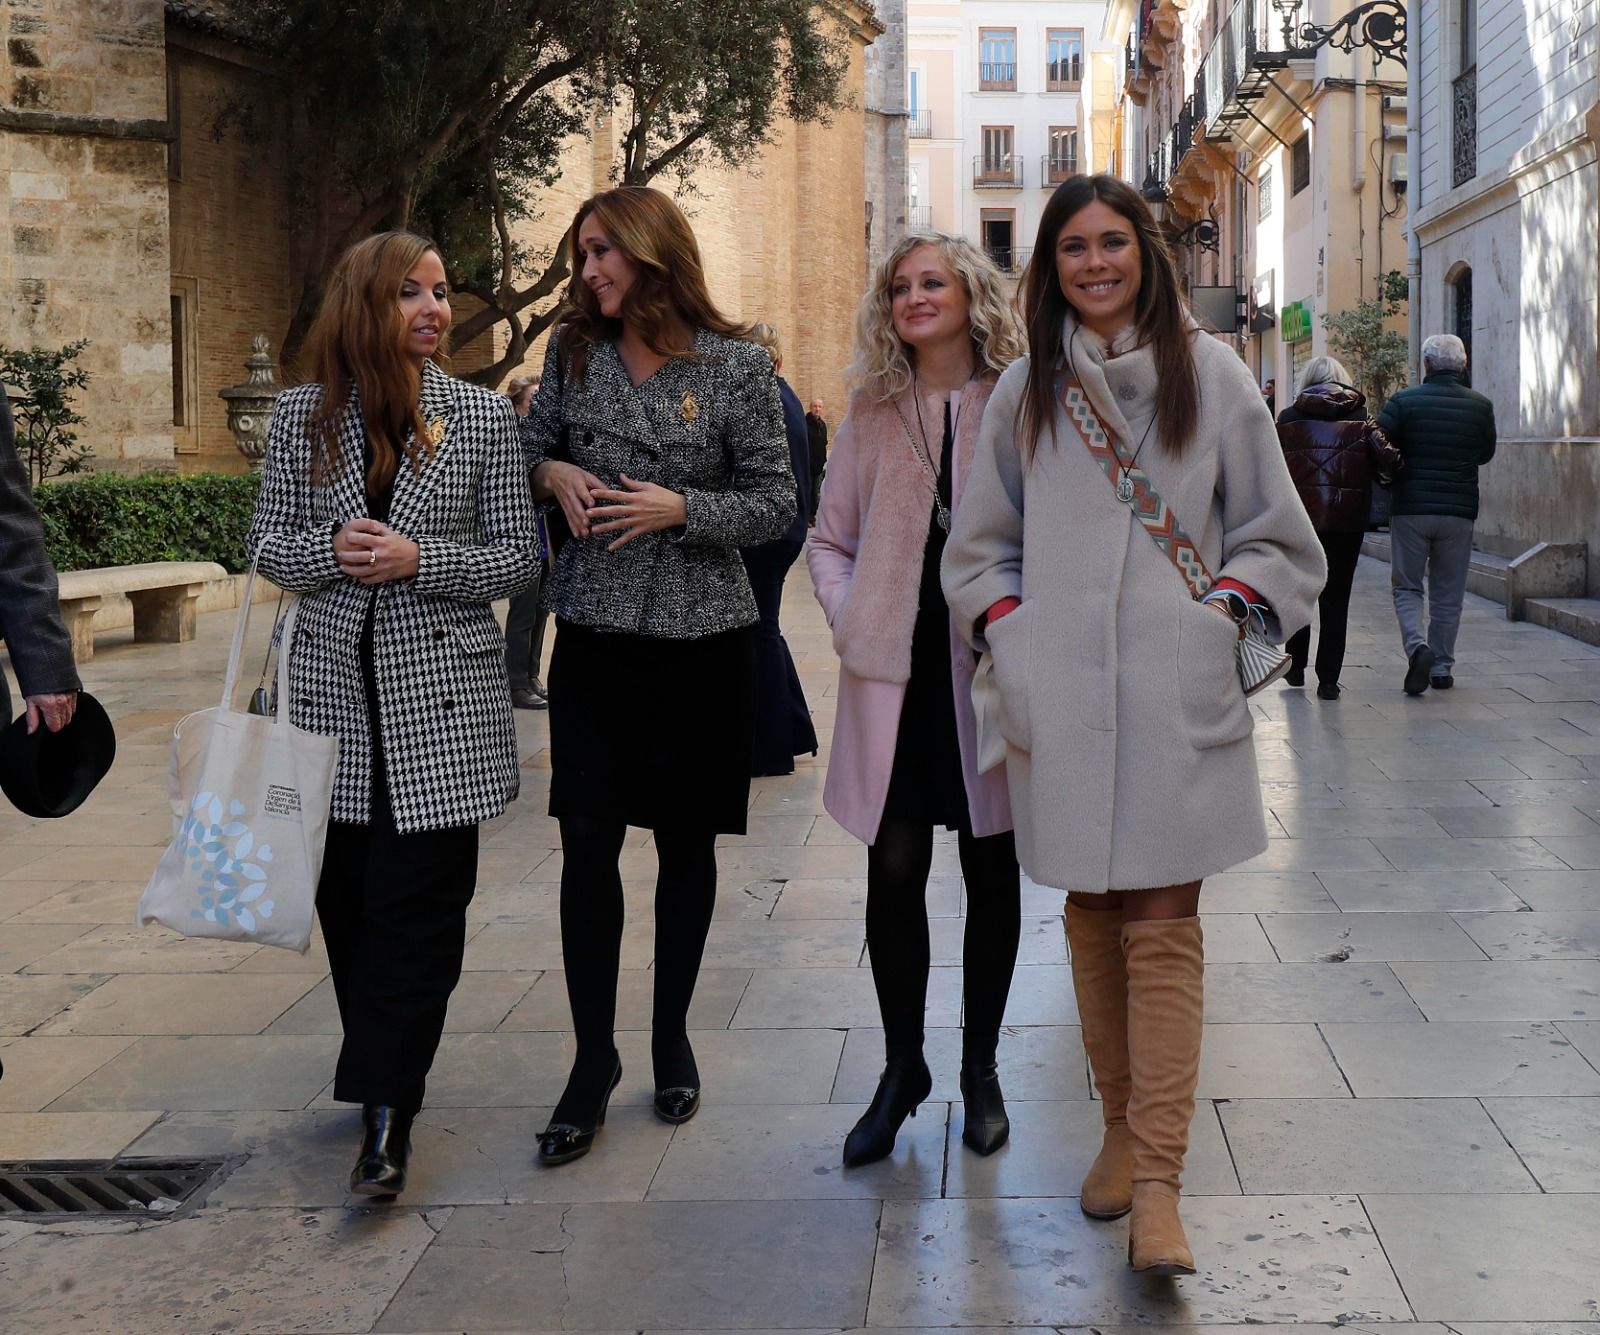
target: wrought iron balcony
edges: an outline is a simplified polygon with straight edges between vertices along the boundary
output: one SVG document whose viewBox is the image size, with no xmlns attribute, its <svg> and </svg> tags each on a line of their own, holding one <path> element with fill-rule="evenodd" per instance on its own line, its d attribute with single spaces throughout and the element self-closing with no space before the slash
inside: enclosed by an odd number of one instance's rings
<svg viewBox="0 0 1600 1335">
<path fill-rule="evenodd" d="M 1041 157 L 1040 186 L 1046 189 L 1053 189 L 1074 175 L 1079 174 L 1078 156 L 1074 153 L 1067 154 L 1047 154 Z"/>
<path fill-rule="evenodd" d="M 1292 55 L 1304 54 L 1293 50 L 1273 12 L 1272 0 L 1237 0 L 1202 61 L 1193 92 L 1196 132 L 1211 140 L 1224 140 L 1235 126 L 1250 119 L 1254 104 L 1264 96 L 1274 73 L 1287 67 Z"/>
<path fill-rule="evenodd" d="M 1003 154 L 989 155 L 976 155 L 973 160 L 973 183 L 975 188 L 990 188 L 1013 189 L 1020 188 L 1023 183 L 1022 159 L 1017 154 Z"/>
<path fill-rule="evenodd" d="M 928 231 L 933 229 L 932 210 L 930 205 L 910 205 L 907 209 L 906 221 L 909 230 L 918 231 Z"/>
<path fill-rule="evenodd" d="M 931 112 L 928 108 L 912 109 L 907 115 L 908 137 L 915 139 L 922 139 L 931 138 Z"/>
<path fill-rule="evenodd" d="M 986 252 L 1003 274 L 1019 274 L 1026 268 L 1034 249 L 1030 246 L 1021 247 L 991 244 L 985 246 Z"/>
<path fill-rule="evenodd" d="M 1473 179 L 1477 174 L 1477 71 L 1474 65 L 1453 80 L 1452 187 L 1459 186 Z"/>
<path fill-rule="evenodd" d="M 1016 79 L 1016 64 L 1014 60 L 1007 62 L 981 62 L 979 69 L 979 90 L 1015 91 L 1017 86 Z"/>
</svg>

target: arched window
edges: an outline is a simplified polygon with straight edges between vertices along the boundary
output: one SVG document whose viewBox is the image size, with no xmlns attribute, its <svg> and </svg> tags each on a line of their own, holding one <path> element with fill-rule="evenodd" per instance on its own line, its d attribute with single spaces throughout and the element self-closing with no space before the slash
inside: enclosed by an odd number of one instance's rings
<svg viewBox="0 0 1600 1335">
<path fill-rule="evenodd" d="M 1451 290 L 1451 332 L 1461 339 L 1467 353 L 1469 369 L 1472 361 L 1472 269 L 1464 263 L 1453 270 L 1448 280 Z"/>
</svg>

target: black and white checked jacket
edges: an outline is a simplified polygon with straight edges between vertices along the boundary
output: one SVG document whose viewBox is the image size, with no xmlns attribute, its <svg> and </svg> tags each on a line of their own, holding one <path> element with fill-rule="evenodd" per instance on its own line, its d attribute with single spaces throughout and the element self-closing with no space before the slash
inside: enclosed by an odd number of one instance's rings
<svg viewBox="0 0 1600 1335">
<path fill-rule="evenodd" d="M 738 549 L 781 537 L 796 514 L 796 493 L 776 379 L 769 354 L 758 345 L 698 329 L 694 355 L 673 358 L 635 388 L 613 343 L 602 342 L 593 349 L 584 377 L 560 372 L 553 337 L 523 434 L 529 469 L 559 453 L 563 422 L 567 427 L 568 460 L 585 468 L 614 488 L 623 474 L 679 492 L 686 499 L 687 523 L 683 528 L 646 534 L 611 552 L 614 533 L 566 541 L 543 595 L 543 605 L 571 623 L 676 640 L 702 637 L 756 623 L 758 611 Z"/>
<path fill-rule="evenodd" d="M 290 719 L 299 727 L 341 738 L 331 817 L 362 824 L 371 820 L 372 750 L 359 654 L 360 634 L 369 603 L 377 598 L 374 647 L 382 743 L 395 826 L 402 834 L 476 823 L 500 813 L 519 788 L 518 758 L 500 631 L 489 604 L 527 587 L 536 572 L 537 550 L 532 503 L 510 400 L 449 376 L 429 361 L 424 368 L 420 403 L 424 422 L 443 421 L 445 435 L 419 474 L 403 459 L 397 473 L 388 523 L 420 546 L 418 575 L 369 589 L 340 572 L 331 538 L 350 519 L 366 515 L 363 425 L 354 395 L 340 427 L 341 466 L 322 484 L 312 485 L 306 423 L 323 390 L 316 384 L 287 390 L 276 402 L 248 550 L 264 575 L 301 598 L 290 664 Z"/>
</svg>

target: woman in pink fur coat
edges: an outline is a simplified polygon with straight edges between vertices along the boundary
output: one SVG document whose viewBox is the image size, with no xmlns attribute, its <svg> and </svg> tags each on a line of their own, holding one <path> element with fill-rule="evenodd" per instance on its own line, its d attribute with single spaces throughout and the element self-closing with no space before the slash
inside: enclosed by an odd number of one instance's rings
<svg viewBox="0 0 1600 1335">
<path fill-rule="evenodd" d="M 845 1165 L 867 1164 L 891 1154 L 899 1127 L 931 1093 L 932 1079 L 923 1055 L 923 1023 L 930 959 L 926 896 L 936 825 L 956 829 L 968 904 L 964 950 L 965 1025 L 960 1083 L 965 1106 L 964 1143 L 985 1155 L 1003 1145 L 1010 1131 L 996 1068 L 996 1048 L 1017 951 L 1020 921 L 1019 878 L 1004 767 L 978 774 L 970 690 L 974 656 L 953 628 L 940 585 L 940 563 L 950 522 L 973 458 L 985 405 L 1001 371 L 1022 352 L 1020 330 L 994 264 L 967 240 L 922 233 L 903 240 L 879 267 L 859 309 L 852 378 L 857 387 L 835 441 L 807 560 L 841 662 L 836 721 L 823 805 L 843 827 L 869 845 L 866 932 L 885 1035 L 886 1066 L 871 1105 L 845 1141 Z"/>
</svg>

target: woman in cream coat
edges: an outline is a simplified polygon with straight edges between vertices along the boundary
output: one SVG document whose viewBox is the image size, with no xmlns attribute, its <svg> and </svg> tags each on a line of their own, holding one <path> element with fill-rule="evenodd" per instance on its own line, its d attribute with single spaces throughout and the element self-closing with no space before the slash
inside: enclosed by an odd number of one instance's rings
<svg viewBox="0 0 1600 1335">
<path fill-rule="evenodd" d="M 1082 1209 L 1098 1219 L 1132 1213 L 1129 1260 L 1137 1270 L 1174 1275 L 1194 1272 L 1176 1206 L 1201 1041 L 1203 956 L 1198 908 L 1201 881 L 1266 849 L 1266 832 L 1251 736 L 1252 717 L 1233 665 L 1239 622 L 1254 609 L 1276 641 L 1307 623 L 1326 572 L 1323 555 L 1284 464 L 1271 418 L 1239 357 L 1187 319 L 1171 257 L 1137 191 L 1112 177 L 1078 177 L 1059 188 L 1046 208 L 1023 290 L 1030 354 L 1003 375 L 986 412 L 983 435 L 942 569 L 955 625 L 993 655 L 1020 860 L 1032 880 L 1068 890 L 1067 930 L 1084 1035 L 1107 1123 L 1104 1145 L 1082 1188 Z M 1219 585 L 1202 605 L 1119 495 L 1061 404 L 1060 391 L 1072 379 L 1187 529 Z"/>
<path fill-rule="evenodd" d="M 996 1067 L 996 1049 L 1020 935 L 1020 885 L 1003 772 L 977 773 L 971 695 L 973 656 L 952 625 L 940 586 L 940 560 L 997 376 L 1021 351 L 1019 331 L 995 265 L 969 242 L 939 234 L 912 234 L 882 262 L 860 306 L 852 376 L 859 385 L 836 439 L 807 562 L 841 660 L 832 756 L 824 793 L 824 807 L 844 828 L 868 845 L 867 937 L 885 1035 L 886 1065 L 872 1104 L 845 1141 L 846 1166 L 870 1163 L 891 1153 L 900 1125 L 931 1092 L 932 1078 L 923 1056 L 923 1020 L 930 961 L 926 893 L 936 825 L 955 829 L 968 900 L 963 966 L 965 1006 L 961 1084 L 965 1108 L 963 1142 L 982 1155 L 1003 1145 L 1010 1132 Z"/>
</svg>

